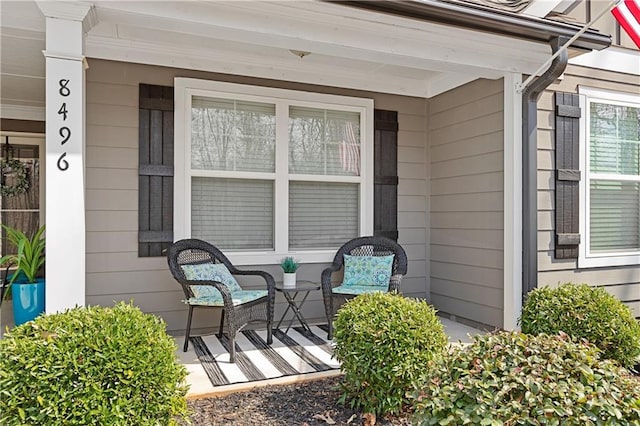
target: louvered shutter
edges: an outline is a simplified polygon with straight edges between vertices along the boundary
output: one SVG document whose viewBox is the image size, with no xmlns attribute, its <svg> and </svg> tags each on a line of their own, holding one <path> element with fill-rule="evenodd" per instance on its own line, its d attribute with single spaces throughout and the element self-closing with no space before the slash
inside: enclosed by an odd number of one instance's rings
<svg viewBox="0 0 640 426">
<path fill-rule="evenodd" d="M 579 184 L 581 177 L 579 166 L 579 145 L 580 119 L 581 113 L 578 94 L 572 93 L 556 92 L 554 97 L 555 103 L 555 157 L 556 161 L 555 182 L 555 255 L 556 259 L 569 259 L 578 257 L 578 247 L 580 243 L 579 224 Z"/>
<path fill-rule="evenodd" d="M 397 111 L 374 110 L 374 235 L 386 237 L 396 241 L 398 237 L 397 214 L 397 189 L 398 185 L 397 164 L 397 140 L 398 124 Z"/>
<path fill-rule="evenodd" d="M 174 123 L 174 88 L 170 87 L 140 84 L 139 89 L 139 217 L 138 250 L 140 257 L 156 257 L 166 255 L 166 250 L 173 241 L 173 191 Z"/>
</svg>

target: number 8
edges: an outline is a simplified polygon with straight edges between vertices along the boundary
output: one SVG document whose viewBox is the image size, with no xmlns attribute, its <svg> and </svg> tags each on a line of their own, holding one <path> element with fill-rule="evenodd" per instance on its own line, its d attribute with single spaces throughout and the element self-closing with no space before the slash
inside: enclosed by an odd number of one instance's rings
<svg viewBox="0 0 640 426">
<path fill-rule="evenodd" d="M 59 94 L 64 97 L 66 97 L 70 95 L 70 89 L 66 86 L 69 84 L 70 80 L 66 79 L 62 79 L 60 80 L 59 81 L 60 88 L 59 90 Z"/>
</svg>

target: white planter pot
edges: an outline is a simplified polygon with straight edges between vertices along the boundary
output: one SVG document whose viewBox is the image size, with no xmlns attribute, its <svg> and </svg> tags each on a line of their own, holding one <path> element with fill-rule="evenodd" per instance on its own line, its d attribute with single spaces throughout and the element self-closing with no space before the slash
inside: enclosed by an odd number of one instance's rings
<svg viewBox="0 0 640 426">
<path fill-rule="evenodd" d="M 290 288 L 294 288 L 296 285 L 296 274 L 295 272 L 293 273 L 283 273 L 283 287 Z"/>
</svg>

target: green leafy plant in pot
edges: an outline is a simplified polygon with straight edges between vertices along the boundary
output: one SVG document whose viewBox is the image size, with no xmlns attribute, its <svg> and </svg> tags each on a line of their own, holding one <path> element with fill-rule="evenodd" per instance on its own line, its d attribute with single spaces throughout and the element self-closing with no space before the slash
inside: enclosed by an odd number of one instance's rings
<svg viewBox="0 0 640 426">
<path fill-rule="evenodd" d="M 295 287 L 296 283 L 296 272 L 300 265 L 293 257 L 289 256 L 282 259 L 280 265 L 283 270 L 283 287 Z"/>
<path fill-rule="evenodd" d="M 37 276 L 45 262 L 45 239 L 44 234 L 45 226 L 40 227 L 30 238 L 23 232 L 8 226 L 2 225 L 9 243 L 17 248 L 17 253 L 3 256 L 0 260 L 0 266 L 13 269 L 13 273 L 6 278 L 8 285 L 4 294 L 11 288 L 15 325 L 19 325 L 35 318 L 45 310 L 45 279 Z"/>
</svg>

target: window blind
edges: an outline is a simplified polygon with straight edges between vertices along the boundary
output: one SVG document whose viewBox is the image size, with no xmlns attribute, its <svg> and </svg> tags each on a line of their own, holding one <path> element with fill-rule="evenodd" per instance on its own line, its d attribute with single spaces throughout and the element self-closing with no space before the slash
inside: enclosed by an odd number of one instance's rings
<svg viewBox="0 0 640 426">
<path fill-rule="evenodd" d="M 360 114 L 352 112 L 290 106 L 289 111 L 289 173 L 350 176 L 358 176 L 360 172 Z"/>
<path fill-rule="evenodd" d="M 346 183 L 304 182 L 291 181 L 289 185 L 289 249 L 332 248 L 338 247 L 346 241 L 358 236 L 359 220 L 359 185 Z"/>
<path fill-rule="evenodd" d="M 592 172 L 621 174 L 640 175 L 640 109 L 627 106 L 606 104 L 592 102 L 590 106 L 590 168 Z"/>
<path fill-rule="evenodd" d="M 273 181 L 263 180 L 216 178 L 192 177 L 191 236 L 210 242 L 220 248 L 236 250 L 273 249 L 274 233 L 274 188 Z"/>
<path fill-rule="evenodd" d="M 590 240 L 591 252 L 634 250 L 640 249 L 640 183 L 603 180 L 592 180 L 590 186 L 590 223 L 591 229 Z"/>
<path fill-rule="evenodd" d="M 640 109 L 629 106 L 590 102 L 590 169 L 592 176 L 590 183 L 590 247 L 592 252 L 636 251 L 640 249 Z M 618 180 L 611 175 L 625 176 L 626 180 Z"/>
<path fill-rule="evenodd" d="M 192 100 L 191 143 L 191 169 L 210 170 L 268 172 L 273 172 L 275 168 L 275 106 L 273 104 L 194 96 Z"/>
</svg>

